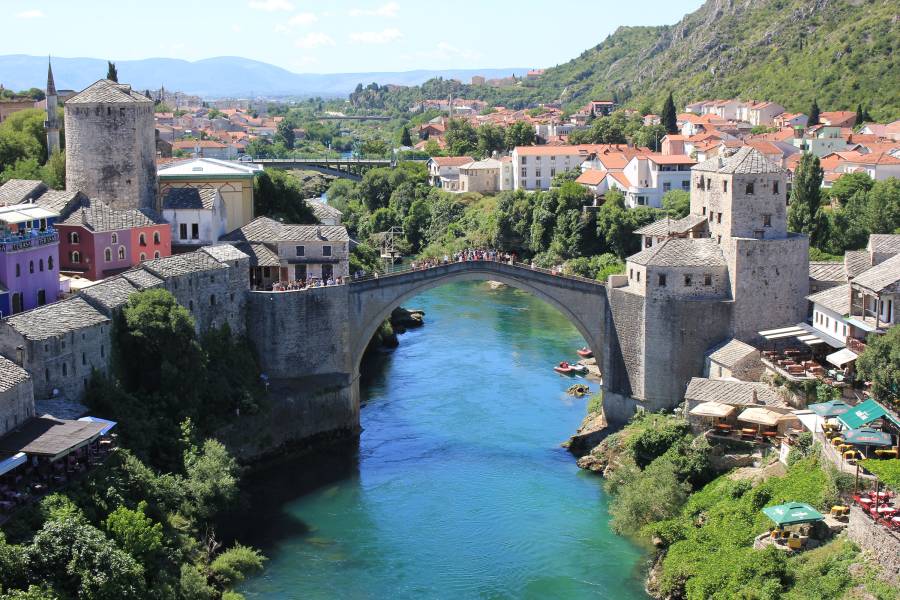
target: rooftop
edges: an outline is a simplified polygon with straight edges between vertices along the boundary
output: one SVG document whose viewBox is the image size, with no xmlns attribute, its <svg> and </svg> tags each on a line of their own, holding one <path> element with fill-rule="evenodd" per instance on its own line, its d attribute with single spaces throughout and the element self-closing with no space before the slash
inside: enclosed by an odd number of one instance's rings
<svg viewBox="0 0 900 600">
<path fill-rule="evenodd" d="M 312 211 L 315 217 L 320 221 L 328 219 L 337 219 L 339 222 L 343 214 L 343 213 L 334 207 L 319 199 L 315 198 L 310 198 L 305 201 Z"/>
<path fill-rule="evenodd" d="M 430 160 L 440 167 L 458 167 L 473 162 L 473 158 L 468 156 L 450 156 L 446 157 L 432 157 Z"/>
<path fill-rule="evenodd" d="M 869 240 L 868 249 L 874 253 L 900 253 L 900 234 L 871 234 Z"/>
<path fill-rule="evenodd" d="M 161 179 L 187 176 L 201 178 L 224 177 L 236 177 L 251 178 L 263 170 L 258 165 L 208 158 L 196 158 L 169 163 L 157 169 L 157 174 Z"/>
<path fill-rule="evenodd" d="M 759 405 L 774 406 L 783 406 L 784 403 L 774 390 L 767 385 L 762 383 L 710 379 L 694 377 L 689 383 L 685 395 L 685 399 L 700 402 L 712 401 L 737 406 Z"/>
<path fill-rule="evenodd" d="M 783 173 L 784 169 L 768 160 L 763 154 L 753 147 L 744 146 L 728 157 L 724 151 L 719 155 L 694 166 L 693 169 L 699 171 L 708 171 L 729 174 L 772 173 Z"/>
<path fill-rule="evenodd" d="M 15 363 L 1 356 L 0 357 L 0 393 L 9 391 L 30 378 L 28 372 Z"/>
<path fill-rule="evenodd" d="M 250 265 L 264 267 L 278 267 L 280 264 L 278 254 L 265 244 L 257 242 L 240 242 L 235 245 L 236 249 L 250 257 Z"/>
<path fill-rule="evenodd" d="M 581 174 L 576 180 L 576 183 L 584 185 L 598 185 L 604 181 L 608 172 L 604 170 L 592 169 L 588 169 Z"/>
<path fill-rule="evenodd" d="M 130 296 L 140 290 L 127 279 L 120 276 L 104 280 L 81 291 L 81 295 L 93 304 L 101 306 L 107 313 L 109 313 L 127 303 Z"/>
<path fill-rule="evenodd" d="M 219 194 L 218 190 L 214 188 L 205 188 L 180 187 L 178 188 L 170 188 L 164 194 L 162 203 L 163 209 L 174 210 L 188 209 L 199 210 L 213 210 L 216 198 Z"/>
<path fill-rule="evenodd" d="M 5 205 L 18 204 L 30 199 L 34 199 L 49 188 L 40 180 L 9 179 L 6 183 L 0 185 L 0 205 Z"/>
<path fill-rule="evenodd" d="M 75 211 L 58 225 L 73 226 L 82 226 L 94 232 L 105 232 L 149 226 L 166 223 L 152 211 L 145 209 L 141 210 L 131 209 L 122 210 L 114 209 L 99 201 L 94 201 L 88 206 L 82 206 L 80 210 Z"/>
<path fill-rule="evenodd" d="M 69 333 L 83 328 L 109 322 L 109 318 L 94 308 L 82 298 L 75 297 L 10 316 L 7 320 L 8 325 L 28 340 L 43 340 Z"/>
<path fill-rule="evenodd" d="M 227 234 L 221 239 L 229 241 L 242 241 L 275 243 L 276 242 L 329 241 L 349 241 L 349 236 L 345 227 L 341 226 L 309 225 L 296 225 L 284 224 L 267 217 L 258 217 L 243 227 Z"/>
<path fill-rule="evenodd" d="M 57 213 L 64 217 L 68 216 L 68 211 L 76 208 L 80 201 L 86 199 L 85 195 L 78 191 L 56 190 L 49 190 L 34 200 L 34 204 L 38 206 Z"/>
<path fill-rule="evenodd" d="M 900 253 L 871 268 L 863 272 L 852 280 L 852 285 L 861 287 L 878 294 L 887 288 L 896 284 L 900 281 Z"/>
<path fill-rule="evenodd" d="M 226 262 L 230 260 L 237 260 L 246 259 L 247 255 L 229 244 L 218 244 L 211 246 L 205 246 L 199 249 L 219 262 Z"/>
<path fill-rule="evenodd" d="M 811 302 L 842 315 L 848 314 L 850 310 L 850 288 L 849 284 L 843 284 L 816 293 L 808 296 L 807 299 Z"/>
<path fill-rule="evenodd" d="M 707 238 L 670 238 L 627 258 L 628 262 L 640 265 L 653 266 L 676 266 L 689 267 L 700 266 L 725 267 L 726 263 L 720 247 L 714 240 Z"/>
<path fill-rule="evenodd" d="M 86 88 L 74 96 L 65 101 L 65 105 L 70 105 L 84 103 L 152 103 L 150 99 L 132 90 L 130 85 L 118 83 L 107 79 L 101 79 Z"/>
<path fill-rule="evenodd" d="M 126 271 L 120 275 L 120 276 L 128 281 L 137 288 L 141 290 L 157 287 L 163 283 L 163 280 L 159 278 L 147 271 L 141 268 Z"/>
<path fill-rule="evenodd" d="M 107 424 L 103 423 L 80 421 L 66 421 L 47 416 L 33 418 L 27 421 L 18 429 L 0 438 L 0 451 L 11 452 L 25 452 L 26 454 L 53 457 L 59 456 L 86 444 L 100 436 L 101 431 L 106 428 Z"/>
<path fill-rule="evenodd" d="M 853 251 L 846 251 L 844 257 L 844 266 L 847 277 L 852 278 L 860 274 L 872 266 L 871 257 L 868 251 L 864 250 L 855 250 Z"/>
<path fill-rule="evenodd" d="M 845 282 L 847 278 L 845 266 L 843 262 L 809 261 L 809 278 L 818 281 L 832 281 Z"/>
<path fill-rule="evenodd" d="M 736 339 L 731 339 L 713 350 L 709 355 L 710 360 L 727 367 L 732 367 L 745 358 L 752 356 L 758 356 L 759 352 L 756 348 Z"/>
<path fill-rule="evenodd" d="M 228 268 L 219 261 L 201 249 L 193 252 L 146 261 L 142 263 L 142 267 L 160 278 L 174 277 L 188 274 Z"/>
</svg>

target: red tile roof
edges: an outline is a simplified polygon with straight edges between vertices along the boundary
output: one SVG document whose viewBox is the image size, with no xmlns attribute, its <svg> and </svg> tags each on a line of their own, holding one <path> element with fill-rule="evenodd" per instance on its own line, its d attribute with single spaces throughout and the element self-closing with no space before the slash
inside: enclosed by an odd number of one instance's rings
<svg viewBox="0 0 900 600">
<path fill-rule="evenodd" d="M 697 161 L 686 155 L 667 155 L 651 154 L 646 157 L 656 164 L 666 165 L 671 164 L 696 164 Z"/>
<path fill-rule="evenodd" d="M 590 169 L 585 171 L 576 179 L 576 183 L 587 185 L 597 185 L 605 179 L 608 172 L 604 170 Z"/>
<path fill-rule="evenodd" d="M 432 160 L 440 167 L 449 167 L 460 166 L 474 161 L 473 157 L 465 156 L 452 156 L 450 157 L 432 157 Z"/>
</svg>

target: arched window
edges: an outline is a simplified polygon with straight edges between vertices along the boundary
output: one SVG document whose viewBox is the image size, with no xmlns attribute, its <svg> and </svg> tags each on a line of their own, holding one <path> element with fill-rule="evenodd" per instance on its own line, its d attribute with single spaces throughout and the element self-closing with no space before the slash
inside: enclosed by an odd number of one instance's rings
<svg viewBox="0 0 900 600">
<path fill-rule="evenodd" d="M 112 259 L 112 253 L 110 248 L 106 248 L 104 251 L 104 258 L 106 262 L 110 262 Z"/>
<path fill-rule="evenodd" d="M 146 238 L 145 233 L 140 233 L 139 236 L 139 244 L 142 246 L 146 246 Z"/>
<path fill-rule="evenodd" d="M 112 233 L 111 236 L 111 243 L 114 244 L 118 243 L 118 237 L 117 233 Z"/>
<path fill-rule="evenodd" d="M 126 257 L 125 247 L 123 246 L 119 246 L 118 251 L 118 259 L 123 261 Z"/>
<path fill-rule="evenodd" d="M 70 256 L 72 264 L 80 264 L 81 261 L 80 252 L 76 251 L 72 251 Z"/>
<path fill-rule="evenodd" d="M 30 273 L 34 273 L 34 262 L 32 259 L 29 264 L 29 271 Z"/>
<path fill-rule="evenodd" d="M 153 237 L 154 244 L 158 245 L 159 244 L 161 243 L 160 233 L 158 232 L 154 232 Z"/>
<path fill-rule="evenodd" d="M 42 258 L 40 259 L 39 260 L 39 271 L 42 272 L 44 271 L 44 262 Z"/>
<path fill-rule="evenodd" d="M 70 232 L 69 236 L 69 240 L 71 244 L 76 244 L 80 243 L 80 237 L 78 233 L 73 231 L 74 232 Z"/>
<path fill-rule="evenodd" d="M 48 270 L 52 271 L 54 267 L 53 268 L 54 260 L 53 262 L 53 257 L 52 255 L 48 257 L 47 265 L 48 263 Z"/>
<path fill-rule="evenodd" d="M 142 262 L 146 260 L 146 254 L 142 252 L 141 254 L 140 252 L 140 261 L 142 261 Z"/>
<path fill-rule="evenodd" d="M 159 259 L 161 256 L 159 251 L 155 251 L 157 252 L 154 252 L 154 257 L 155 259 Z"/>
</svg>

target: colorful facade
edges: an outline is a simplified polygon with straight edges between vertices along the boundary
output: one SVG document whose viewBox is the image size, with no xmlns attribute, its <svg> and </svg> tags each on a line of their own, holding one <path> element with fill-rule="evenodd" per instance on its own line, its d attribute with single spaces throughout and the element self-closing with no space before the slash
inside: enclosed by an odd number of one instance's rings
<svg viewBox="0 0 900 600">
<path fill-rule="evenodd" d="M 59 294 L 59 235 L 54 226 L 58 213 L 32 205 L 15 205 L 0 208 L 0 282 L 4 286 L 0 293 L 0 315 L 6 316 L 56 301 Z"/>
</svg>

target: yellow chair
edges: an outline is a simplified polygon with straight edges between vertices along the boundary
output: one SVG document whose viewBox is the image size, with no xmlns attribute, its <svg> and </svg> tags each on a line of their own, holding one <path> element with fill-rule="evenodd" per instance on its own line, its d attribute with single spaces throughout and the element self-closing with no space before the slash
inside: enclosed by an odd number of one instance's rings
<svg viewBox="0 0 900 600">
<path fill-rule="evenodd" d="M 852 444 L 842 444 L 836 449 L 841 452 L 845 452 L 849 450 L 853 450 L 854 448 Z"/>
<path fill-rule="evenodd" d="M 847 450 L 849 451 L 844 451 L 842 457 L 846 460 L 852 460 L 856 458 L 856 450 Z"/>
<path fill-rule="evenodd" d="M 799 538 L 790 538 L 788 541 L 788 546 L 790 549 L 797 550 L 801 549 L 803 546 L 803 541 Z"/>
<path fill-rule="evenodd" d="M 831 439 L 831 444 L 835 447 L 836 447 L 844 443 L 844 442 L 843 438 L 839 437 L 835 437 Z"/>
</svg>

